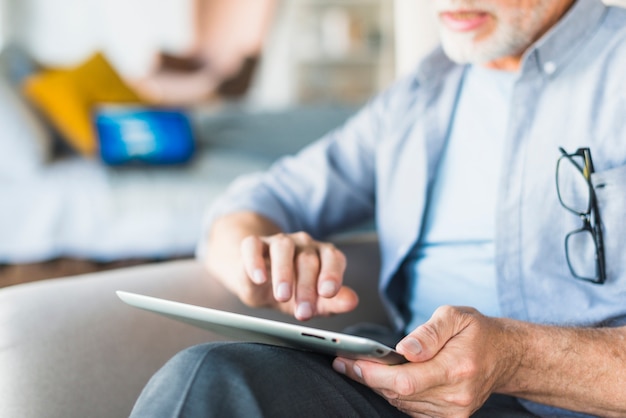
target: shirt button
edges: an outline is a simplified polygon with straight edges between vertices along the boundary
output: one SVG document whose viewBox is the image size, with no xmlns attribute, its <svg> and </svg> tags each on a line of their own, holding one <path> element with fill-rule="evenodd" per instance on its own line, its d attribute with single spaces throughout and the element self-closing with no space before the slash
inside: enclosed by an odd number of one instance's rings
<svg viewBox="0 0 626 418">
<path fill-rule="evenodd" d="M 557 67 L 555 63 L 551 61 L 549 61 L 545 63 L 543 68 L 545 73 L 549 75 L 551 75 L 556 71 Z"/>
</svg>

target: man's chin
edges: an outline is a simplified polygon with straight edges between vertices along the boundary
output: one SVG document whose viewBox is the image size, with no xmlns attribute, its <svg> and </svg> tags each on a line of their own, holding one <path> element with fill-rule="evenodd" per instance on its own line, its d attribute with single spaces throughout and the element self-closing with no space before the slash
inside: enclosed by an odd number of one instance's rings
<svg viewBox="0 0 626 418">
<path fill-rule="evenodd" d="M 444 44 L 442 46 L 445 53 L 449 59 L 456 63 L 461 64 L 482 64 L 493 60 L 497 58 L 480 50 L 476 48 L 470 48 L 448 47 Z"/>
<path fill-rule="evenodd" d="M 513 57 L 518 56 L 533 42 L 527 39 L 520 34 L 504 33 L 484 39 L 478 40 L 470 34 L 454 34 L 443 32 L 440 33 L 443 50 L 452 61 L 461 64 L 484 64 L 507 57 Z"/>
<path fill-rule="evenodd" d="M 475 64 L 479 65 L 484 64 L 509 56 L 515 55 L 517 50 L 512 43 L 505 43 L 499 44 L 492 42 L 476 42 L 472 40 L 465 39 L 461 41 L 457 40 L 450 40 L 442 39 L 442 46 L 445 53 L 451 60 L 459 64 Z"/>
</svg>

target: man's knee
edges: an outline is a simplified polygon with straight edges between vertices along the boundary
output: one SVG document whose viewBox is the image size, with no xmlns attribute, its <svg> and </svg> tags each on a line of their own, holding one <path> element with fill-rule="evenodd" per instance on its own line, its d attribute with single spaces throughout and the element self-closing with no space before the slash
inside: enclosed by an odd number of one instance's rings
<svg viewBox="0 0 626 418">
<path fill-rule="evenodd" d="M 306 381 L 306 370 L 298 365 L 300 357 L 308 358 L 311 354 L 280 347 L 249 343 L 210 343 L 190 347 L 180 352 L 164 365 L 152 378 L 140 396 L 133 411 L 132 417 L 213 416 L 253 416 L 272 415 L 277 407 L 282 408 L 290 403 L 284 400 L 277 402 L 277 398 L 289 397 L 293 377 L 302 374 L 301 380 Z M 327 369 L 332 372 L 329 359 Z"/>
<path fill-rule="evenodd" d="M 131 416 L 136 417 L 153 417 L 180 416 L 181 408 L 185 409 L 189 398 L 193 398 L 193 393 L 214 393 L 211 386 L 220 385 L 228 381 L 228 376 L 234 374 L 222 369 L 228 365 L 221 357 L 228 356 L 230 351 L 236 351 L 236 344 L 230 343 L 209 343 L 190 347 L 179 352 L 173 357 L 158 371 L 152 377 L 143 390 L 136 403 Z"/>
</svg>

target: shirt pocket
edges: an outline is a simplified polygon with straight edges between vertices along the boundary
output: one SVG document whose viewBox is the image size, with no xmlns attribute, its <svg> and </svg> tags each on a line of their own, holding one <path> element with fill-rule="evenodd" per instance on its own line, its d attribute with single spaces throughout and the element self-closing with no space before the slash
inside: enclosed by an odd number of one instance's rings
<svg viewBox="0 0 626 418">
<path fill-rule="evenodd" d="M 626 164 L 604 171 L 592 173 L 591 180 L 597 200 L 602 226 L 607 277 L 607 281 L 621 280 L 626 282 Z"/>
</svg>

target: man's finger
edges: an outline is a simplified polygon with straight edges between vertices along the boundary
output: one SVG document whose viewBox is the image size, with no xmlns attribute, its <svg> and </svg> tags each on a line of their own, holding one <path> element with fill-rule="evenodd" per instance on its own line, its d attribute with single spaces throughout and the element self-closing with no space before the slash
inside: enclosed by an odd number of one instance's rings
<svg viewBox="0 0 626 418">
<path fill-rule="evenodd" d="M 294 267 L 294 262 L 295 244 L 291 238 L 283 233 L 270 238 L 269 243 L 269 251 L 271 263 L 270 268 L 274 296 L 277 301 L 281 302 L 285 302 L 291 299 L 294 291 L 295 274 Z"/>
<path fill-rule="evenodd" d="M 354 290 L 345 286 L 342 286 L 335 296 L 331 298 L 317 298 L 317 313 L 320 315 L 328 315 L 346 313 L 355 309 L 359 302 L 358 296 Z"/>
<path fill-rule="evenodd" d="M 376 391 L 383 394 L 387 399 L 417 399 L 419 394 L 439 385 L 445 382 L 445 372 L 441 364 L 407 363 L 399 365 L 388 365 L 362 360 L 357 361 L 343 358 L 336 358 L 333 363 L 333 369 L 349 377 L 366 385 Z"/>
<path fill-rule="evenodd" d="M 319 249 L 319 253 L 321 265 L 317 287 L 318 294 L 323 297 L 328 298 L 336 296 L 341 287 L 346 266 L 346 258 L 344 254 L 332 244 L 322 244 Z"/>
<path fill-rule="evenodd" d="M 317 280 L 319 272 L 320 264 L 319 256 L 315 248 L 309 247 L 304 249 L 295 256 L 296 272 L 296 300 L 295 317 L 300 320 L 307 320 L 313 317 L 316 312 L 317 296 Z"/>
<path fill-rule="evenodd" d="M 241 245 L 242 260 L 245 272 L 252 282 L 258 285 L 266 283 L 268 279 L 268 274 L 264 255 L 267 248 L 266 244 L 257 236 L 249 236 L 244 238 Z"/>
</svg>

